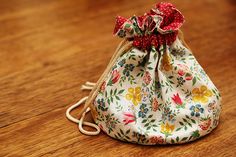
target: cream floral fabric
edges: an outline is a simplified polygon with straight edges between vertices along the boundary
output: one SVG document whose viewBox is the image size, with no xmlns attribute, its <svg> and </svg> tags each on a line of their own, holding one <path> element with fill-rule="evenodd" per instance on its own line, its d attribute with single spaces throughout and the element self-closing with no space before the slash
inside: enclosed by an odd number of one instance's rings
<svg viewBox="0 0 236 157">
<path fill-rule="evenodd" d="M 219 92 L 189 50 L 177 39 L 166 51 L 162 46 L 159 54 L 154 48 L 150 53 L 145 53 L 135 48 L 132 49 L 119 58 L 104 82 L 94 102 L 95 118 L 95 122 L 110 136 L 125 141 L 148 145 L 172 143 L 182 143 L 194 140 L 211 132 L 217 125 L 219 121 L 220 108 L 220 97 Z"/>
</svg>

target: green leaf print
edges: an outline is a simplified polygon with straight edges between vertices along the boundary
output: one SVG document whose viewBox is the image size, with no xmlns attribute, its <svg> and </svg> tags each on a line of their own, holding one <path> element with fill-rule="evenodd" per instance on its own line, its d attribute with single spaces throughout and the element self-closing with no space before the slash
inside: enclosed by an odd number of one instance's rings
<svg viewBox="0 0 236 157">
<path fill-rule="evenodd" d="M 180 127 L 175 130 L 178 131 L 179 131 L 183 129 L 186 131 L 188 128 L 188 127 L 192 127 L 192 123 L 195 124 L 196 124 L 196 121 L 188 116 L 187 114 L 184 119 L 183 117 L 182 119 L 183 120 L 179 122 L 180 126 Z"/>
<path fill-rule="evenodd" d="M 197 80 L 195 76 L 192 81 L 192 86 L 194 86 Z"/>
<path fill-rule="evenodd" d="M 120 100 L 120 96 L 122 96 L 122 95 L 125 90 L 123 89 L 118 91 L 116 88 L 113 92 L 112 88 L 109 93 L 110 93 L 109 97 L 107 94 L 107 90 L 105 93 L 105 102 L 106 100 L 108 104 L 113 103 L 115 101 L 119 101 Z"/>
</svg>

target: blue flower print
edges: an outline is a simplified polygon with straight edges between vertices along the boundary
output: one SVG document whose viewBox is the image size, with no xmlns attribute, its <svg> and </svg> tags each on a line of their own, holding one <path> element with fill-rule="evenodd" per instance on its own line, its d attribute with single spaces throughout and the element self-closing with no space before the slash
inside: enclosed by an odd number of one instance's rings
<svg viewBox="0 0 236 157">
<path fill-rule="evenodd" d="M 147 105 L 146 104 L 142 104 L 140 107 L 140 111 L 138 112 L 138 116 L 143 118 L 146 117 L 146 113 L 148 112 L 148 108 L 146 108 Z"/>
<path fill-rule="evenodd" d="M 192 105 L 190 108 L 191 112 L 191 116 L 194 116 L 199 117 L 201 113 L 205 112 L 204 111 L 204 107 L 203 109 L 202 106 L 199 104 L 195 104 L 197 105 Z"/>
<path fill-rule="evenodd" d="M 130 72 L 132 72 L 135 66 L 132 64 L 126 64 L 124 68 L 123 73 L 126 77 L 129 77 L 130 76 Z"/>
</svg>

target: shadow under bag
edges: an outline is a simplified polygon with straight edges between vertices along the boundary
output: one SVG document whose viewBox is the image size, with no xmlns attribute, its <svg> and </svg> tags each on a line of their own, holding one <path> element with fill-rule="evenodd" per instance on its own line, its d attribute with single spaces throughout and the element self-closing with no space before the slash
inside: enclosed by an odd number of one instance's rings
<svg viewBox="0 0 236 157">
<path fill-rule="evenodd" d="M 164 144 L 185 143 L 196 139 L 209 133 L 218 125 L 221 106 L 221 98 L 218 90 L 196 60 L 191 51 L 183 39 L 182 33 L 179 29 L 182 25 L 184 21 L 183 15 L 170 3 L 159 3 L 147 13 L 142 16 L 134 16 L 128 19 L 118 16 L 116 22 L 114 34 L 124 39 L 118 47 L 106 69 L 96 84 L 88 82 L 82 87 L 83 89 L 92 90 L 89 96 L 84 98 L 76 104 L 70 107 L 67 111 L 67 117 L 78 124 L 81 132 L 88 135 L 97 135 L 102 130 L 110 136 L 119 140 L 146 145 Z M 70 111 L 83 103 L 86 103 L 80 114 L 81 120 L 74 118 L 70 115 Z M 85 115 L 90 109 L 96 125 L 89 122 L 84 122 Z M 83 125 L 94 127 L 98 131 L 92 132 L 83 129 Z"/>
</svg>

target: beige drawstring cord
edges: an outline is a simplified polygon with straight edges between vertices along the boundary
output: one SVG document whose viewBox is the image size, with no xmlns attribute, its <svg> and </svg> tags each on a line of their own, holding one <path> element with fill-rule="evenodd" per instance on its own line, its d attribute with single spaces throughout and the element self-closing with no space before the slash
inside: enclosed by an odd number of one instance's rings
<svg viewBox="0 0 236 157">
<path fill-rule="evenodd" d="M 77 119 L 71 116 L 70 113 L 73 109 L 77 108 L 77 107 L 85 102 L 88 98 L 89 97 L 85 97 L 83 98 L 78 102 L 67 109 L 66 113 L 66 117 L 73 122 L 80 124 L 78 125 L 79 129 L 83 134 L 90 135 L 98 135 L 100 132 L 100 128 L 95 124 L 89 122 L 85 122 L 83 121 L 86 113 L 90 111 L 90 108 L 87 108 L 86 112 L 83 113 L 80 120 Z M 96 131 L 88 131 L 84 130 L 82 125 L 90 126 L 91 127 L 96 129 Z"/>
<path fill-rule="evenodd" d="M 91 103 L 95 98 L 105 78 L 108 74 L 115 63 L 118 57 L 119 57 L 128 51 L 132 46 L 132 42 L 130 42 L 125 39 L 118 45 L 118 46 L 107 67 L 97 82 L 98 83 L 87 82 L 80 88 L 83 90 L 91 90 L 89 96 L 83 98 L 77 103 L 68 108 L 66 112 L 66 117 L 70 120 L 76 123 L 78 123 L 80 132 L 87 135 L 96 135 L 100 133 L 100 129 L 96 124 L 88 122 L 84 122 L 84 118 L 87 112 L 88 113 L 90 110 L 89 105 L 91 105 Z M 71 116 L 70 113 L 72 110 L 76 108 L 83 103 L 85 103 L 84 107 L 79 114 L 80 120 L 77 119 Z M 180 39 L 187 48 L 191 51 L 191 50 L 184 40 L 183 34 L 181 30 L 179 30 L 179 35 L 178 35 Z M 96 129 L 97 130 L 93 132 L 91 131 L 87 131 L 83 129 L 83 125 L 86 125 L 92 127 Z"/>
<path fill-rule="evenodd" d="M 85 85 L 82 85 L 81 90 L 92 90 L 93 88 L 96 84 L 97 83 L 87 82 L 86 81 Z"/>
<path fill-rule="evenodd" d="M 81 90 L 91 90 L 89 96 L 83 98 L 77 103 L 68 108 L 66 112 L 66 117 L 73 122 L 78 123 L 80 132 L 87 135 L 96 135 L 100 133 L 100 129 L 96 124 L 88 122 L 84 122 L 84 118 L 85 116 L 90 110 L 89 106 L 94 99 L 102 84 L 105 78 L 108 74 L 115 63 L 118 57 L 119 57 L 124 53 L 126 52 L 131 48 L 132 42 L 129 42 L 125 39 L 119 44 L 107 67 L 103 74 L 102 75 L 97 82 L 98 83 L 86 82 L 85 85 L 82 85 Z M 77 119 L 71 116 L 70 113 L 72 110 L 76 108 L 83 103 L 85 103 L 84 107 L 80 113 L 79 114 L 80 119 Z M 96 129 L 96 131 L 87 131 L 83 129 L 83 125 L 89 126 Z M 125 43 L 128 42 L 127 44 Z"/>
</svg>

